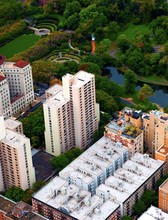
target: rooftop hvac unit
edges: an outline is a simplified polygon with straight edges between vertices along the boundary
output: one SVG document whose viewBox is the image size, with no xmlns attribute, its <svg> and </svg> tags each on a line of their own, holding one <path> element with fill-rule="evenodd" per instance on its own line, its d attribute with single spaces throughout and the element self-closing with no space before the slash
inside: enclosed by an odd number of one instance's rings
<svg viewBox="0 0 168 220">
<path fill-rule="evenodd" d="M 86 206 L 90 206 L 91 204 L 91 200 L 89 198 L 85 198 L 87 199 L 84 199 L 84 203 Z"/>
<path fill-rule="evenodd" d="M 100 214 L 101 212 L 102 211 L 98 208 L 95 208 L 94 211 L 95 214 Z"/>
<path fill-rule="evenodd" d="M 67 189 L 64 185 L 61 189 L 61 193 L 62 195 L 66 195 L 67 193 Z"/>
</svg>

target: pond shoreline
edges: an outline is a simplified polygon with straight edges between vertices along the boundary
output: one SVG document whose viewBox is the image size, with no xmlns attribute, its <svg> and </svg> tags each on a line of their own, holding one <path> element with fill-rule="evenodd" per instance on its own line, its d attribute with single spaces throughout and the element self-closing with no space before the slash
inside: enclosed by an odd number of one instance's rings
<svg viewBox="0 0 168 220">
<path fill-rule="evenodd" d="M 138 81 L 149 84 L 151 84 L 155 85 L 168 87 L 168 82 L 161 82 L 148 79 L 146 77 L 142 76 L 140 76 L 136 75 L 137 82 Z M 116 67 L 116 68 L 120 73 L 124 74 L 126 72 L 124 70 L 126 69 L 121 67 L 120 68 Z"/>
</svg>

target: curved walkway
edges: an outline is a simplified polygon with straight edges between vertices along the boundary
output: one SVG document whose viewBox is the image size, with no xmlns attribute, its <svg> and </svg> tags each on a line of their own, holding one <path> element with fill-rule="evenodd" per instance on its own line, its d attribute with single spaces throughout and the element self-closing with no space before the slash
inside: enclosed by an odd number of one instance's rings
<svg viewBox="0 0 168 220">
<path fill-rule="evenodd" d="M 68 43 L 69 47 L 73 50 L 77 51 L 79 54 L 80 56 L 80 50 L 76 48 L 74 48 L 71 44 L 71 39 L 69 37 Z"/>
<path fill-rule="evenodd" d="M 32 27 L 29 27 L 30 30 L 33 30 L 36 35 L 40 36 L 49 35 L 50 34 L 50 30 L 46 28 L 40 28 L 40 29 Z"/>
</svg>

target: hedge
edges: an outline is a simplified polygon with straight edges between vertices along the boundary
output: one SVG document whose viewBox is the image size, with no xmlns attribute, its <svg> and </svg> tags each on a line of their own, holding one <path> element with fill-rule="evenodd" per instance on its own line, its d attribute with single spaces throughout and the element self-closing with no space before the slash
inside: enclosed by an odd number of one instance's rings
<svg viewBox="0 0 168 220">
<path fill-rule="evenodd" d="M 8 42 L 12 40 L 23 33 L 26 29 L 27 27 L 26 23 L 22 20 L 21 21 L 17 21 L 14 23 L 2 26 L 0 29 L 0 45 L 2 46 Z"/>
</svg>

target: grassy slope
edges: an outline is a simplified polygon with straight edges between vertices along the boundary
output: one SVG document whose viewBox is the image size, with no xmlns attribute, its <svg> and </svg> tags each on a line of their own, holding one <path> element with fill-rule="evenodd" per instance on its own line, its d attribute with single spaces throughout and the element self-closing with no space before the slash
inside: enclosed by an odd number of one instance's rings
<svg viewBox="0 0 168 220">
<path fill-rule="evenodd" d="M 136 35 L 149 34 L 151 33 L 151 30 L 150 30 L 148 25 L 142 24 L 144 25 L 139 25 L 129 24 L 127 28 L 124 33 L 128 38 L 128 39 L 132 40 L 134 39 Z"/>
<path fill-rule="evenodd" d="M 8 58 L 12 57 L 13 55 L 18 53 L 27 49 L 36 43 L 40 38 L 40 37 L 34 34 L 30 34 L 28 35 L 24 34 L 16 38 L 2 47 L 0 49 L 0 53 L 4 55 Z"/>
</svg>

